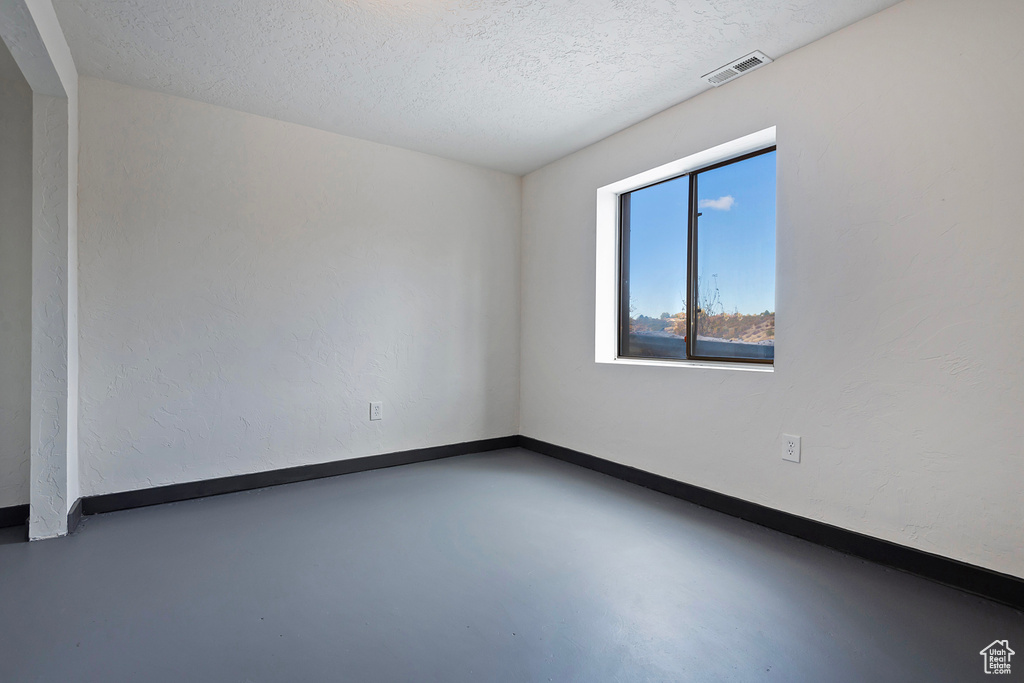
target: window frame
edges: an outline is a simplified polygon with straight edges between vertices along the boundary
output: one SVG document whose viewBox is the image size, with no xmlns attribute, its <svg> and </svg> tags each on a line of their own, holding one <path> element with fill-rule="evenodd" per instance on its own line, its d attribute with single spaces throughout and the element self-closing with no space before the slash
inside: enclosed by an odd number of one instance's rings
<svg viewBox="0 0 1024 683">
<path fill-rule="evenodd" d="M 628 211 L 623 209 L 629 193 L 690 175 L 689 217 L 687 223 L 687 311 L 693 311 L 696 252 L 695 235 L 699 234 L 697 192 L 697 176 L 701 173 L 777 150 L 776 129 L 771 127 L 646 171 L 597 189 L 597 275 L 595 331 L 595 362 L 600 363 L 729 369 L 774 372 L 775 358 L 768 359 L 702 356 L 693 354 L 692 316 L 687 316 L 686 359 L 629 356 L 622 353 L 623 328 L 628 326 L 628 294 L 623 294 L 623 284 L 628 278 L 628 238 Z"/>
</svg>

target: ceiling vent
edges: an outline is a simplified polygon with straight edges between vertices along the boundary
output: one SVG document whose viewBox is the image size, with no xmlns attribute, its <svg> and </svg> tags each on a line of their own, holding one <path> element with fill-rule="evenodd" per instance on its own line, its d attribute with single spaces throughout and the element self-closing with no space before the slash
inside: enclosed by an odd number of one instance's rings
<svg viewBox="0 0 1024 683">
<path fill-rule="evenodd" d="M 702 79 L 716 87 L 773 61 L 763 53 L 759 51 L 755 51 L 729 64 L 704 75 Z"/>
</svg>

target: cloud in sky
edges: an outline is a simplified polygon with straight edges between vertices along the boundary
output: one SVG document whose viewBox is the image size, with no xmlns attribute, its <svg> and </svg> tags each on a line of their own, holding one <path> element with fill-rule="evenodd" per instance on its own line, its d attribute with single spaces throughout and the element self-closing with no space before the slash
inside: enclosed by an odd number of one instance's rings
<svg viewBox="0 0 1024 683">
<path fill-rule="evenodd" d="M 726 195 L 716 199 L 701 199 L 698 203 L 699 208 L 704 209 L 711 209 L 725 211 L 729 211 L 735 203 L 734 197 L 730 195 Z"/>
</svg>

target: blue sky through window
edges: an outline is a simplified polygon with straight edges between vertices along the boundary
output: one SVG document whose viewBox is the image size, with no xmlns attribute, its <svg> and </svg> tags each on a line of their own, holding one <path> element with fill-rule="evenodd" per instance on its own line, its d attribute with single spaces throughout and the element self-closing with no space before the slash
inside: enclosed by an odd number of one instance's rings
<svg viewBox="0 0 1024 683">
<path fill-rule="evenodd" d="M 716 284 L 720 290 L 722 311 L 748 314 L 774 311 L 775 272 L 776 156 L 775 151 L 699 174 L 698 182 L 699 210 L 702 214 L 698 221 L 698 268 L 704 287 Z M 634 315 L 660 316 L 664 311 L 674 315 L 684 309 L 686 273 L 686 244 L 689 178 L 682 177 L 631 193 L 630 203 L 630 297 Z"/>
</svg>

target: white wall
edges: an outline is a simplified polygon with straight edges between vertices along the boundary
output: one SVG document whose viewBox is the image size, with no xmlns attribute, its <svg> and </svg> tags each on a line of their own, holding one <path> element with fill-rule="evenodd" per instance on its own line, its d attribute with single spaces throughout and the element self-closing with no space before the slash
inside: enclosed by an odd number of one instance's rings
<svg viewBox="0 0 1024 683">
<path fill-rule="evenodd" d="M 31 361 L 32 129 L 32 93 L 5 45 L 0 41 L 0 174 L 0 507 L 29 504 Z"/>
<path fill-rule="evenodd" d="M 39 41 L 27 40 L 39 62 L 23 68 L 24 73 L 53 70 L 60 83 L 38 72 L 27 78 L 34 91 L 33 118 L 34 175 L 33 280 L 33 360 L 31 508 L 29 523 L 29 539 L 45 538 L 67 533 L 67 514 L 79 496 L 78 426 L 78 229 L 78 72 L 50 0 L 24 0 Z"/>
<path fill-rule="evenodd" d="M 67 345 L 66 352 L 66 496 L 68 511 L 80 497 L 79 478 L 78 432 L 79 420 L 79 346 L 78 223 L 79 135 L 78 72 L 51 0 L 28 0 L 28 6 L 46 49 L 48 57 L 62 84 L 67 102 L 67 114 L 61 126 L 66 129 L 67 156 L 66 171 L 67 181 L 62 189 L 66 194 L 67 230 L 65 255 L 67 276 L 61 284 L 64 294 Z"/>
<path fill-rule="evenodd" d="M 68 484 L 72 450 L 68 438 L 71 419 L 69 389 L 70 369 L 69 342 L 76 335 L 69 327 L 69 278 L 72 268 L 69 259 L 69 108 L 69 99 L 34 93 L 32 134 L 33 162 L 32 200 L 33 204 L 32 256 L 31 451 L 29 535 L 31 540 L 64 535 L 67 531 L 67 514 L 73 501 Z"/>
<path fill-rule="evenodd" d="M 1021 522 L 1024 517 L 1024 358 L 1024 228 L 1024 139 L 1019 130 L 1024 117 L 1024 54 L 1019 47 L 1024 5 L 1014 0 L 966 3 L 953 0 L 907 0 L 717 90 L 713 90 L 531 174 L 524 181 L 523 210 L 521 432 L 528 435 L 790 512 L 1023 577 Z M 774 124 L 778 128 L 777 351 L 775 373 L 594 364 L 595 188 Z M 780 460 L 780 432 L 803 435 L 804 462 L 797 465 Z"/>
<path fill-rule="evenodd" d="M 520 179 L 510 175 L 99 80 L 81 80 L 80 282 L 82 495 L 90 495 L 512 434 L 518 431 Z M 384 420 L 368 422 L 368 401 L 383 400 Z"/>
<path fill-rule="evenodd" d="M 48 538 L 66 533 L 68 508 L 78 497 L 77 422 L 77 246 L 78 74 L 50 0 L 10 0 L 0 3 L 0 35 L 32 91 L 31 146 L 32 150 L 31 321 L 29 452 L 29 538 Z"/>
</svg>

